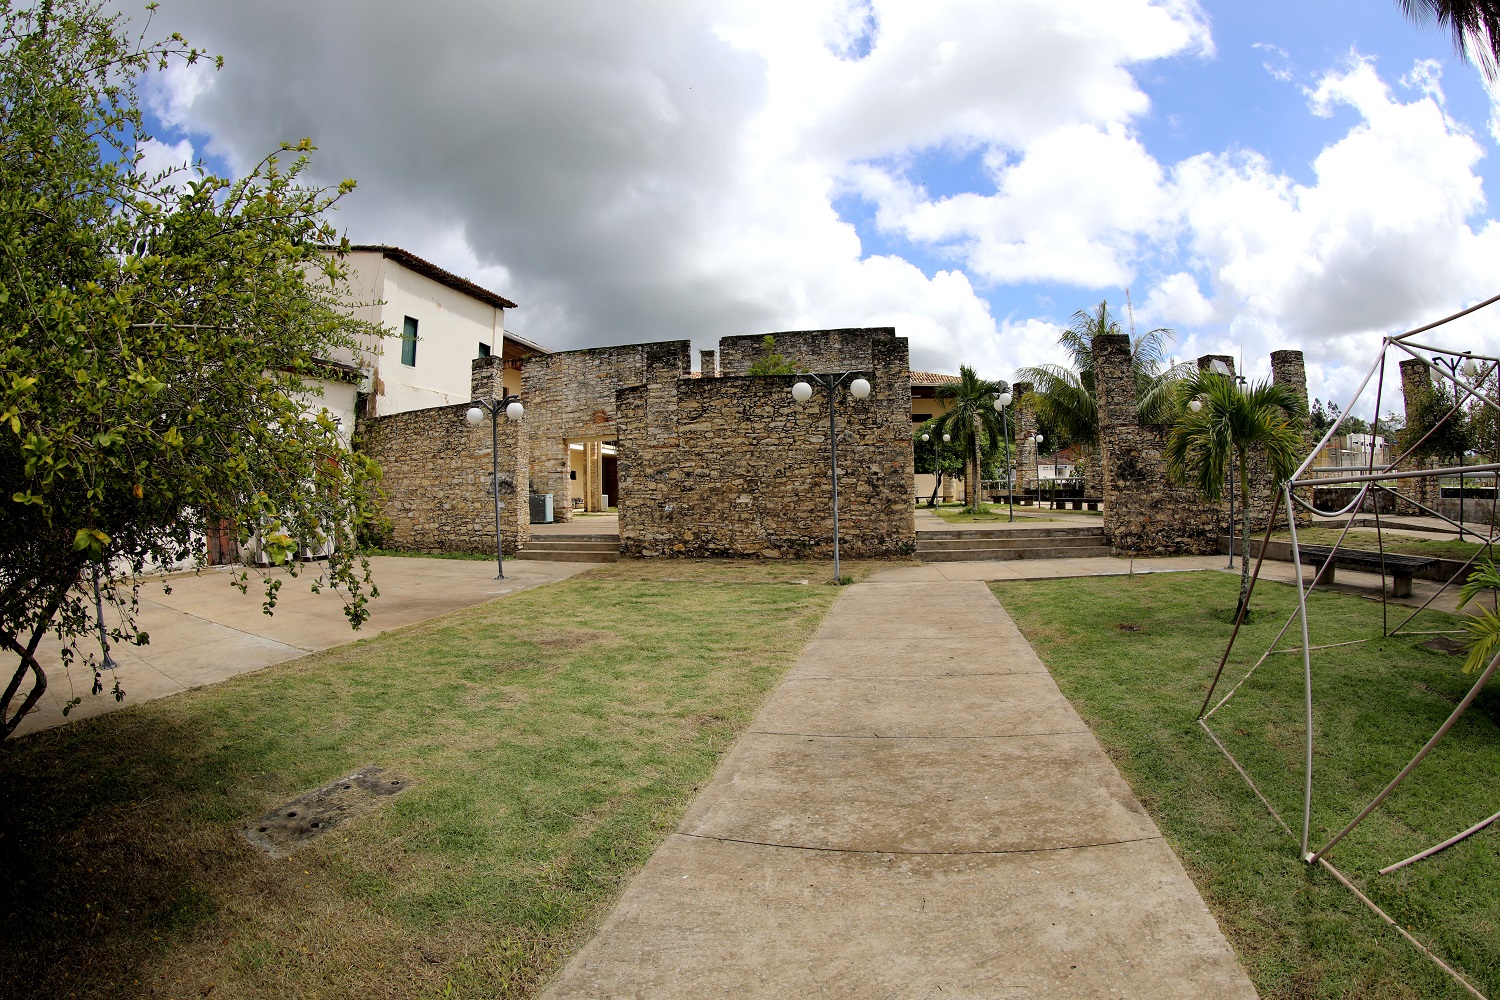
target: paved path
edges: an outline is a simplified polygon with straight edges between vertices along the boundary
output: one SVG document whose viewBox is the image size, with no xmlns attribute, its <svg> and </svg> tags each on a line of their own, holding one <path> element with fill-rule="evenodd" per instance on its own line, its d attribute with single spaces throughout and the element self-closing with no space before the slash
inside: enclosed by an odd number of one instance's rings
<svg viewBox="0 0 1500 1000">
<path fill-rule="evenodd" d="M 1255 992 L 1175 855 L 1001 606 L 982 583 L 932 580 L 861 583 L 846 590 L 792 670 L 670 837 L 627 890 L 614 912 L 544 994 L 546 998 L 853 997 L 1255 997 Z"/>
<path fill-rule="evenodd" d="M 313 595 L 308 588 L 319 567 L 311 563 L 281 587 L 274 617 L 262 612 L 263 586 L 252 572 L 249 593 L 243 594 L 230 586 L 231 575 L 241 567 L 220 567 L 143 584 L 138 625 L 152 637 L 148 646 L 112 646 L 119 681 L 128 696 L 120 703 L 107 693 L 113 682 L 106 674 L 104 695 L 89 695 L 92 674 L 86 667 L 73 667 L 71 682 L 61 665 L 56 641 L 49 640 L 38 650 L 50 682 L 46 694 L 17 730 L 20 735 L 202 686 L 336 645 L 343 644 L 566 577 L 593 567 L 588 564 L 506 560 L 506 581 L 496 580 L 494 562 L 416 558 L 376 557 L 370 560 L 380 596 L 370 601 L 371 619 L 354 632 L 343 614 L 341 599 L 331 592 Z M 76 693 L 81 701 L 65 719 L 61 707 Z M 84 638 L 79 648 L 98 654 L 98 647 Z M 171 594 L 163 593 L 163 582 L 171 585 Z"/>
</svg>

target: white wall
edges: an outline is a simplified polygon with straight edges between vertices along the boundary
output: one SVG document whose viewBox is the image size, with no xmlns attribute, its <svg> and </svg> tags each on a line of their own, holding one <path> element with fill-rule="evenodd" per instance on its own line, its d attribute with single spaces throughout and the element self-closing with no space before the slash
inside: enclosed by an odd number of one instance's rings
<svg viewBox="0 0 1500 1000">
<path fill-rule="evenodd" d="M 341 356 L 330 359 L 368 367 L 372 374 L 362 391 L 374 392 L 374 414 L 384 415 L 469 401 L 472 360 L 479 356 L 479 343 L 486 343 L 497 356 L 503 348 L 504 311 L 414 271 L 378 251 L 351 252 L 344 258 L 349 280 L 342 295 L 355 317 L 384 327 L 386 337 L 361 336 L 362 357 Z M 415 367 L 401 364 L 401 333 L 408 315 L 419 322 Z"/>
<path fill-rule="evenodd" d="M 504 326 L 503 311 L 410 270 L 394 260 L 382 259 L 380 322 L 397 335 L 384 338 L 379 347 L 376 413 L 382 415 L 464 402 L 471 398 L 471 361 L 479 356 L 479 343 L 489 344 L 493 354 L 500 354 Z M 415 366 L 402 365 L 400 332 L 407 316 L 419 321 Z"/>
</svg>

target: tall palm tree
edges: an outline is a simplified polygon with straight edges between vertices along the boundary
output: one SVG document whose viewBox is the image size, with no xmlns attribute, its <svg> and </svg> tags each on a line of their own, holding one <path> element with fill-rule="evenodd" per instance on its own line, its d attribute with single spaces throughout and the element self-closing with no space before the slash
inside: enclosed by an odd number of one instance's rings
<svg viewBox="0 0 1500 1000">
<path fill-rule="evenodd" d="M 1100 432 L 1092 339 L 1099 334 L 1122 334 L 1119 322 L 1111 314 L 1105 300 L 1091 310 L 1079 310 L 1057 340 L 1069 357 L 1071 366 L 1047 365 L 1021 368 L 1016 378 L 1034 384 L 1037 417 L 1067 440 L 1084 448 L 1097 457 Z M 1175 335 L 1171 329 L 1159 328 L 1131 338 L 1131 364 L 1136 383 L 1139 415 L 1146 422 L 1161 423 L 1171 414 L 1172 388 L 1194 370 L 1187 364 L 1164 367 L 1166 345 Z M 1097 459 L 1090 466 L 1099 470 Z"/>
<path fill-rule="evenodd" d="M 948 408 L 932 421 L 936 434 L 948 433 L 965 454 L 965 493 L 968 507 L 977 510 L 979 504 L 981 452 L 996 447 L 1002 435 L 1000 414 L 994 409 L 994 398 L 1009 387 L 1004 383 L 981 379 L 970 366 L 960 366 L 960 381 L 956 384 L 943 385 L 936 388 L 935 399 L 949 404 Z"/>
<path fill-rule="evenodd" d="M 1294 473 L 1305 449 L 1301 431 L 1306 412 L 1301 398 L 1285 386 L 1262 380 L 1242 391 L 1231 377 L 1205 370 L 1178 384 L 1174 398 L 1180 410 L 1166 441 L 1165 458 L 1169 475 L 1178 482 L 1190 483 L 1211 502 L 1220 500 L 1232 455 L 1237 461 L 1243 520 L 1243 552 L 1248 554 L 1251 529 L 1249 511 L 1250 489 L 1247 453 L 1252 446 L 1260 446 L 1266 456 L 1268 468 L 1278 484 Z M 1249 597 L 1249 560 L 1242 561 L 1242 580 L 1237 615 Z M 1194 413 L 1188 404 L 1196 398 L 1202 407 Z"/>
<path fill-rule="evenodd" d="M 1432 20 L 1452 34 L 1455 48 L 1463 57 L 1477 63 L 1488 80 L 1495 80 L 1500 62 L 1500 0 L 1396 0 L 1409 19 L 1419 24 Z"/>
</svg>

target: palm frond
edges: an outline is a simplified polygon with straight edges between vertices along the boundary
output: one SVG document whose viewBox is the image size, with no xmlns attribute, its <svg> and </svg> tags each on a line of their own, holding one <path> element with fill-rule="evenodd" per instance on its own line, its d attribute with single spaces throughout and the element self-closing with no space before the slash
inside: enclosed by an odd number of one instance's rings
<svg viewBox="0 0 1500 1000">
<path fill-rule="evenodd" d="M 1462 609 L 1467 603 L 1475 598 L 1484 590 L 1500 591 L 1500 569 L 1492 559 L 1486 559 L 1472 569 L 1464 584 L 1460 588 L 1457 608 Z"/>
<path fill-rule="evenodd" d="M 1500 616 L 1490 610 L 1482 610 L 1465 618 L 1463 625 L 1468 635 L 1469 654 L 1462 668 L 1465 675 L 1484 668 L 1495 654 L 1500 644 Z"/>
</svg>

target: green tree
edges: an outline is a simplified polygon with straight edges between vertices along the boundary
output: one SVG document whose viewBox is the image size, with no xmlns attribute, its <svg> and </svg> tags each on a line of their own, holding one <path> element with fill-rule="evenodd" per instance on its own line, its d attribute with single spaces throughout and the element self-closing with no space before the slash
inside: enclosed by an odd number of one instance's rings
<svg viewBox="0 0 1500 1000">
<path fill-rule="evenodd" d="M 1471 441 L 1468 412 L 1461 406 L 1455 407 L 1455 392 L 1442 382 L 1436 382 L 1408 403 L 1405 424 L 1399 439 L 1402 452 L 1412 448 L 1414 456 L 1456 461 L 1468 451 Z"/>
<path fill-rule="evenodd" d="M 1451 33 L 1455 49 L 1466 59 L 1478 64 L 1488 80 L 1494 80 L 1500 60 L 1500 4 L 1493 0 L 1396 0 L 1409 19 L 1418 24 L 1433 21 Z"/>
<path fill-rule="evenodd" d="M 1101 301 L 1092 311 L 1078 310 L 1057 341 L 1069 357 L 1070 365 L 1046 365 L 1021 368 L 1015 378 L 1033 383 L 1037 420 L 1048 429 L 1047 439 L 1060 447 L 1073 443 L 1082 447 L 1094 458 L 1100 445 L 1100 427 L 1092 340 L 1098 335 L 1124 333 L 1117 320 L 1110 314 L 1106 301 Z M 1143 421 L 1162 424 L 1171 414 L 1173 386 L 1192 371 L 1191 365 L 1168 366 L 1165 353 L 1166 345 L 1175 334 L 1169 329 L 1157 328 L 1131 338 L 1131 364 L 1137 391 L 1139 413 Z M 1097 460 L 1090 462 L 1091 467 L 1098 468 Z"/>
<path fill-rule="evenodd" d="M 782 375 L 799 374 L 804 370 L 798 362 L 784 356 L 776 350 L 774 335 L 766 334 L 762 342 L 764 354 L 749 366 L 746 374 L 759 376 L 768 375 Z"/>
<path fill-rule="evenodd" d="M 964 453 L 950 441 L 945 443 L 942 439 L 942 432 L 935 427 L 934 418 L 917 427 L 913 432 L 914 472 L 921 474 L 931 474 L 935 476 L 934 488 L 928 502 L 927 507 L 935 507 L 943 479 L 948 476 L 961 474 L 964 466 Z"/>
<path fill-rule="evenodd" d="M 1189 483 L 1212 502 L 1221 499 L 1232 456 L 1237 464 L 1242 511 L 1249 511 L 1250 483 L 1247 459 L 1250 448 L 1259 447 L 1267 459 L 1267 467 L 1277 484 L 1292 476 L 1302 458 L 1304 444 L 1301 431 L 1307 413 L 1301 398 L 1286 387 L 1269 381 L 1255 383 L 1242 391 L 1232 378 L 1206 370 L 1180 382 L 1176 390 L 1177 416 L 1167 438 L 1165 457 L 1169 475 L 1178 482 Z M 1249 559 L 1242 559 L 1242 580 L 1237 614 L 1249 598 Z M 1243 553 L 1250 551 L 1250 517 L 1243 516 Z M 1194 413 L 1188 403 L 1196 399 L 1202 407 Z"/>
<path fill-rule="evenodd" d="M 369 567 L 353 557 L 352 534 L 374 514 L 374 465 L 346 449 L 334 421 L 316 410 L 316 380 L 340 350 L 353 357 L 358 326 L 336 304 L 340 266 L 326 250 L 338 243 L 324 215 L 353 182 L 331 191 L 300 186 L 308 142 L 288 168 L 272 155 L 234 183 L 197 170 L 144 176 L 138 151 L 145 140 L 135 87 L 143 75 L 178 60 L 192 64 L 203 56 L 176 35 L 151 44 L 89 0 L 56 0 L 28 10 L 0 0 L 0 545 L 0 645 L 19 661 L 0 699 L 0 737 L 8 736 L 47 688 L 36 650 L 49 629 L 64 642 L 64 664 L 89 663 L 96 695 L 103 687 L 99 661 L 78 646 L 98 629 L 94 590 L 122 616 L 106 638 L 145 644 L 132 613 L 143 572 L 204 555 L 203 531 L 231 520 L 243 539 L 256 527 L 270 555 L 280 558 L 300 543 L 332 540 L 337 547 L 317 583 L 339 589 L 355 627 L 368 616 Z M 265 608 L 273 609 L 279 579 L 266 578 Z"/>
<path fill-rule="evenodd" d="M 1001 417 L 994 407 L 994 399 L 1007 388 L 1005 383 L 982 380 L 970 366 L 960 366 L 959 383 L 937 386 L 935 399 L 947 404 L 947 409 L 933 420 L 933 428 L 939 435 L 947 433 L 964 456 L 965 493 L 968 507 L 978 511 L 980 502 L 980 475 L 983 453 L 998 446 L 1002 438 Z"/>
</svg>

